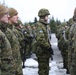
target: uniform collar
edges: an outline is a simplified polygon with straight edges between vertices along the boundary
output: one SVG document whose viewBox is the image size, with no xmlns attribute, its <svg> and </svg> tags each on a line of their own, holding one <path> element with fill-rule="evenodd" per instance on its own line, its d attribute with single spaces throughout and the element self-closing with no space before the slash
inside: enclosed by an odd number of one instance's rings
<svg viewBox="0 0 76 75">
<path fill-rule="evenodd" d="M 48 25 L 48 23 L 43 20 L 45 19 L 39 19 L 39 22 L 43 23 L 44 25 Z"/>
<path fill-rule="evenodd" d="M 8 28 L 13 29 L 13 27 L 14 29 L 13 24 L 8 24 Z"/>
<path fill-rule="evenodd" d="M 3 22 L 0 21 L 0 28 L 2 32 L 6 32 L 7 28 L 7 24 Z"/>
</svg>

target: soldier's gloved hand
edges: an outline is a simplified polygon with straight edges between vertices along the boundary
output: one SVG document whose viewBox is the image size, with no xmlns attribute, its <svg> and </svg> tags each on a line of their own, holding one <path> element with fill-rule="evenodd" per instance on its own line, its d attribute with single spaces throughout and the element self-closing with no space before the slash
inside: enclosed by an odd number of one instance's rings
<svg viewBox="0 0 76 75">
<path fill-rule="evenodd" d="M 52 50 L 51 45 L 49 49 L 48 49 L 50 53 L 50 54 L 54 55 L 53 48 Z"/>
<path fill-rule="evenodd" d="M 28 39 L 26 38 L 24 38 L 23 41 L 26 41 L 24 42 L 28 43 Z"/>
</svg>

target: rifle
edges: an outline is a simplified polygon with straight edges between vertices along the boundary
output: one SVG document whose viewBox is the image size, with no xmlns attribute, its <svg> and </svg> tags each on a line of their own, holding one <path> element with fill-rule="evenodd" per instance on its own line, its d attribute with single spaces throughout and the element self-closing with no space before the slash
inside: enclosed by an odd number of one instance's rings
<svg viewBox="0 0 76 75">
<path fill-rule="evenodd" d="M 22 52 L 23 55 L 22 60 L 23 63 L 22 68 L 25 68 L 25 64 L 24 64 L 26 60 L 26 49 L 27 39 L 25 39 L 27 38 L 23 39 L 24 44 L 24 48 Z"/>
<path fill-rule="evenodd" d="M 51 45 L 49 49 L 48 49 L 50 54 L 51 60 L 53 60 L 53 56 L 51 55 L 54 55 L 53 50 L 51 47 Z"/>
</svg>

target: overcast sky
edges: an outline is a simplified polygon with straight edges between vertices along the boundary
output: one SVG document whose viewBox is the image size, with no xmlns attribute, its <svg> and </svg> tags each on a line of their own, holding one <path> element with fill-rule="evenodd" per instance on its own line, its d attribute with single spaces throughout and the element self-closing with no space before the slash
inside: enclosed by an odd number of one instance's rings
<svg viewBox="0 0 76 75">
<path fill-rule="evenodd" d="M 30 22 L 32 22 L 36 16 L 38 19 L 38 11 L 42 8 L 47 8 L 50 12 L 51 15 L 48 17 L 50 17 L 54 16 L 56 20 L 57 17 L 60 21 L 64 21 L 65 18 L 66 21 L 70 19 L 68 18 L 71 18 L 73 15 L 74 10 L 76 6 L 76 0 L 5 0 L 5 2 L 8 7 L 12 7 L 16 9 L 19 13 L 19 17 L 20 17 L 23 23 L 26 22 L 32 21 Z M 3 1 L 4 0 L 0 0 L 1 4 Z"/>
</svg>

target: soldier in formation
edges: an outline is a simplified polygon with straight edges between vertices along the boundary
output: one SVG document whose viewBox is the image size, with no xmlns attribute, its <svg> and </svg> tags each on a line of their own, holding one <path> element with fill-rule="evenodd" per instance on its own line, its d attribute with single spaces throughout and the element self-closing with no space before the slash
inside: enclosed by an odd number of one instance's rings
<svg viewBox="0 0 76 75">
<path fill-rule="evenodd" d="M 70 29 L 69 36 L 69 49 L 68 47 L 69 50 L 68 56 L 69 55 L 68 57 L 69 61 L 68 62 L 69 64 L 68 65 L 70 73 L 70 75 L 76 75 L 76 8 L 75 8 L 73 17 L 74 25 L 73 23 Z"/>
<path fill-rule="evenodd" d="M 8 32 L 7 28 L 8 22 L 8 18 L 9 16 L 8 11 L 6 7 L 0 4 L 0 75 L 16 75 L 15 72 L 15 68 L 14 70 L 15 64 L 13 54 L 12 47 L 10 42 L 8 38 L 9 37 L 10 37 L 10 34 L 8 35 L 7 31 Z"/>
<path fill-rule="evenodd" d="M 58 27 L 57 33 L 58 32 L 56 35 L 58 39 L 58 45 L 59 49 L 61 52 L 63 59 L 63 68 L 66 68 L 67 69 L 67 73 L 69 73 L 68 66 L 68 41 L 69 43 L 68 37 L 70 26 L 66 25 L 68 24 L 66 22 L 65 25 Z"/>
<path fill-rule="evenodd" d="M 31 55 L 31 48 L 32 46 L 31 45 L 33 37 L 32 29 L 31 28 L 30 24 L 26 24 L 25 26 L 24 37 L 25 37 L 27 42 L 26 47 L 26 58 L 29 58 Z"/>
<path fill-rule="evenodd" d="M 19 20 L 18 19 L 18 23 L 15 24 L 15 28 L 17 29 L 18 35 L 18 40 L 20 44 L 20 49 L 21 59 L 23 63 L 22 68 L 25 68 L 25 65 L 24 65 L 26 58 L 26 53 L 25 55 L 26 51 L 26 40 L 25 40 L 23 32 L 24 32 L 24 27 L 21 21 Z"/>
<path fill-rule="evenodd" d="M 9 8 L 8 10 L 9 12 L 9 16 L 10 14 L 9 19 L 9 23 L 8 27 L 12 32 L 13 36 L 11 36 L 8 38 L 10 42 L 12 47 L 13 55 L 15 63 L 15 65 L 16 75 L 23 75 L 22 70 L 22 64 L 20 52 L 20 47 L 21 49 L 20 42 L 21 41 L 20 38 L 19 33 L 15 26 L 16 23 L 18 23 L 18 14 L 17 10 L 13 8 Z"/>
<path fill-rule="evenodd" d="M 75 54 L 76 46 L 76 9 L 75 7 L 74 14 L 73 18 L 69 19 L 69 22 L 68 20 L 67 25 L 61 26 L 58 28 L 58 33 L 56 35 L 58 39 L 58 46 L 61 51 L 61 52 L 63 59 L 64 68 L 68 69 L 67 70 L 67 73 L 71 73 L 69 74 L 74 75 L 76 74 L 76 70 L 75 69 L 76 67 L 75 62 L 76 64 L 75 60 L 76 61 L 75 57 L 76 53 Z"/>
<path fill-rule="evenodd" d="M 35 43 L 36 47 L 36 53 L 38 64 L 39 64 L 38 67 L 39 68 L 38 73 L 40 75 L 49 75 L 49 59 L 51 55 L 51 47 L 48 36 L 47 28 L 48 22 L 47 24 L 48 19 L 48 15 L 50 15 L 49 11 L 47 9 L 43 8 L 44 9 L 40 9 L 38 13 L 39 19 L 39 20 L 36 24 L 36 43 L 35 41 L 36 45 Z"/>
</svg>

